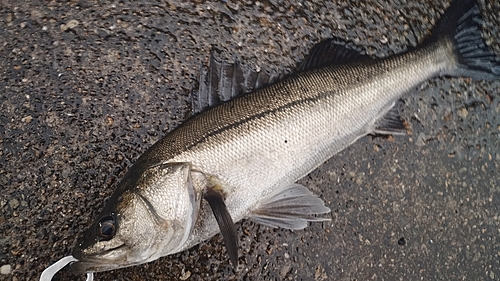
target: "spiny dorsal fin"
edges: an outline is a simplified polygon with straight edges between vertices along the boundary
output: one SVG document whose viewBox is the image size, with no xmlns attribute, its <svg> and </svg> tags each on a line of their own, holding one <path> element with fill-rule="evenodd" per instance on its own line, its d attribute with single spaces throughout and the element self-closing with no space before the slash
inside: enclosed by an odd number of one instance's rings
<svg viewBox="0 0 500 281">
<path fill-rule="evenodd" d="M 192 113 L 196 114 L 208 108 L 213 107 L 225 102 L 273 83 L 282 78 L 283 76 L 276 73 L 269 73 L 264 70 L 260 71 L 256 71 L 248 67 L 243 67 L 239 62 L 229 63 L 217 60 L 212 53 L 210 59 L 208 70 L 201 68 L 198 89 L 192 91 Z"/>
<path fill-rule="evenodd" d="M 272 227 L 279 227 L 296 230 L 306 228 L 308 221 L 316 221 L 320 222 L 329 220 L 328 218 L 320 217 L 314 215 L 330 213 L 330 209 L 325 206 L 324 202 L 305 187 L 299 184 L 291 184 L 283 190 L 275 193 L 262 201 L 257 208 L 250 212 L 248 216 L 250 219 L 260 224 Z"/>
<path fill-rule="evenodd" d="M 360 48 L 353 44 L 338 38 L 329 38 L 315 45 L 311 50 L 308 57 L 302 64 L 299 70 L 304 71 L 310 70 L 331 65 L 339 65 L 362 61 L 371 59 Z"/>
<path fill-rule="evenodd" d="M 204 199 L 207 200 L 210 206 L 218 224 L 222 235 L 224 240 L 225 245 L 232 264 L 236 270 L 238 263 L 238 238 L 235 226 L 230 214 L 229 213 L 225 204 L 223 195 L 219 192 L 212 188 L 208 188 L 204 195 Z"/>
</svg>

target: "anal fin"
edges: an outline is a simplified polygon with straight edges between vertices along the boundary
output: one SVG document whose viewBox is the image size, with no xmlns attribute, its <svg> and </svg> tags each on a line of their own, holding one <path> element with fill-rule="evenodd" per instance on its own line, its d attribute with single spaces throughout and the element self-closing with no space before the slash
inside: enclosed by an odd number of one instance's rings
<svg viewBox="0 0 500 281">
<path fill-rule="evenodd" d="M 224 202 L 224 198 L 222 194 L 216 190 L 212 188 L 208 188 L 204 195 L 204 199 L 207 200 L 210 206 L 218 224 L 222 235 L 224 240 L 225 245 L 232 264 L 234 268 L 237 268 L 238 262 L 238 238 L 235 226 L 230 214 Z"/>
<path fill-rule="evenodd" d="M 291 184 L 286 188 L 268 197 L 254 210 L 248 215 L 249 219 L 261 224 L 272 227 L 280 227 L 288 229 L 297 230 L 305 228 L 309 222 L 318 222 L 331 220 L 329 218 L 317 217 L 316 215 L 329 213 L 330 209 L 325 206 L 324 202 L 305 187 L 298 184 Z"/>
<path fill-rule="evenodd" d="M 399 115 L 396 107 L 392 107 L 390 111 L 375 124 L 375 128 L 372 134 L 389 135 L 407 135 L 407 129 L 403 121 Z"/>
</svg>

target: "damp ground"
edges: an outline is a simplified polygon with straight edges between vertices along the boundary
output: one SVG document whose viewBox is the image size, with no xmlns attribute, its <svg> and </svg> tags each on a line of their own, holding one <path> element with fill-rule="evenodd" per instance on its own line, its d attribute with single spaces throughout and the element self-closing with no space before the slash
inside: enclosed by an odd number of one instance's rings
<svg viewBox="0 0 500 281">
<path fill-rule="evenodd" d="M 211 51 L 220 59 L 240 62 L 244 67 L 281 74 L 293 72 L 312 46 L 323 39 L 334 36 L 354 42 L 375 58 L 405 51 L 423 40 L 449 3 L 390 1 L 310 1 L 195 1 L 187 3 L 166 3 L 159 1 L 6 1 L 0 3 L 0 250 L 1 280 L 36 280 L 44 268 L 70 253 L 77 237 L 88 227 L 128 168 L 146 149 L 188 117 L 191 111 L 190 95 L 197 82 L 201 67 L 206 66 Z M 317 223 L 301 231 L 267 228 L 245 220 L 237 224 L 241 248 L 238 272 L 233 272 L 219 235 L 187 251 L 140 266 L 96 274 L 95 280 L 461 280 L 498 280 L 500 276 L 500 82 L 473 82 L 467 79 L 439 78 L 423 83 L 396 105 L 411 129 L 411 134 L 392 138 L 364 137 L 300 181 L 323 199 L 332 210 L 331 222 Z M 486 1 L 480 7 L 486 17 L 484 36 L 500 55 L 499 1 Z M 59 274 L 55 280 L 74 280 L 75 276 Z"/>
</svg>

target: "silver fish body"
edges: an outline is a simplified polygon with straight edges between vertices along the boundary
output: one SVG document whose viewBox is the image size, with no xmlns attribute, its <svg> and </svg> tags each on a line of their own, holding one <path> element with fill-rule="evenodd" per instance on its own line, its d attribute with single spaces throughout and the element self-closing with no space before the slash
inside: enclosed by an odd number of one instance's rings
<svg viewBox="0 0 500 281">
<path fill-rule="evenodd" d="M 363 136 L 374 131 L 377 122 L 387 113 L 402 94 L 428 79 L 456 66 L 455 57 L 445 41 L 440 46 L 378 61 L 369 65 L 361 64 L 334 66 L 299 74 L 236 100 L 226 103 L 190 120 L 181 128 L 166 137 L 153 147 L 155 156 L 164 152 L 168 162 L 191 163 L 194 169 L 208 175 L 214 175 L 223 183 L 226 194 L 226 204 L 235 221 L 242 219 L 252 210 L 257 208 L 262 199 L 307 175 L 325 161 Z M 200 214 L 199 224 L 194 227 L 193 233 L 183 249 L 188 248 L 211 237 L 219 231 L 210 209 L 205 208 Z M 176 149 L 179 153 L 168 152 L 172 142 L 180 139 L 189 140 L 184 144 L 188 149 Z M 203 190 L 198 188 L 197 193 L 201 196 Z"/>
<path fill-rule="evenodd" d="M 120 184 L 99 217 L 76 247 L 73 254 L 79 261 L 71 266 L 77 272 L 95 272 L 140 264 L 187 249 L 219 233 L 218 224 L 208 204 L 203 198 L 207 188 L 214 188 L 223 194 L 227 209 L 234 221 L 264 214 L 266 202 L 278 195 L 321 164 L 363 136 L 374 131 L 398 99 L 411 89 L 430 78 L 445 75 L 455 76 L 462 75 L 492 79 L 500 77 L 500 61 L 487 51 L 476 53 L 458 45 L 463 36 L 472 39 L 467 32 L 462 36 L 445 36 L 428 41 L 422 47 L 406 53 L 379 60 L 367 59 L 355 60 L 351 63 L 335 64 L 299 73 L 276 83 L 210 109 L 189 119 L 155 144 L 139 158 Z M 474 1 L 465 1 L 469 14 L 461 19 L 467 23 L 479 14 Z M 491 66 L 483 67 L 480 60 L 468 60 L 469 53 L 490 62 Z M 329 210 L 320 203 L 315 213 L 325 213 Z M 301 228 L 306 225 L 291 223 L 291 228 Z"/>
</svg>

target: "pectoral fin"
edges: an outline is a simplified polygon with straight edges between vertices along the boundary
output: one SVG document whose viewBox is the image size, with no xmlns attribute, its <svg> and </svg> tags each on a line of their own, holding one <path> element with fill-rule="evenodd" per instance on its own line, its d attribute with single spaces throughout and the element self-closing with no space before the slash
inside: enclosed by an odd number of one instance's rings
<svg viewBox="0 0 500 281">
<path fill-rule="evenodd" d="M 208 188 L 204 196 L 205 200 L 207 200 L 212 210 L 220 229 L 229 256 L 232 264 L 237 269 L 238 261 L 238 238 L 235 226 L 230 214 L 224 202 L 224 198 L 222 194 L 218 191 L 211 188 Z"/>
<path fill-rule="evenodd" d="M 325 206 L 324 202 L 305 187 L 298 184 L 292 184 L 285 189 L 273 194 L 267 198 L 254 210 L 249 214 L 249 218 L 254 221 L 261 224 L 272 227 L 279 227 L 296 230 L 305 228 L 310 220 L 318 222 L 331 220 L 327 218 L 314 216 L 320 214 L 325 214 L 330 212 L 329 208 Z"/>
</svg>

